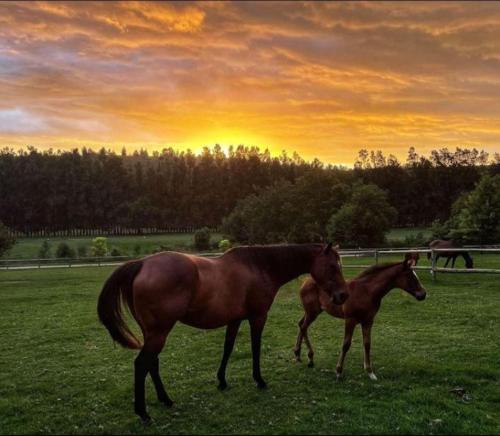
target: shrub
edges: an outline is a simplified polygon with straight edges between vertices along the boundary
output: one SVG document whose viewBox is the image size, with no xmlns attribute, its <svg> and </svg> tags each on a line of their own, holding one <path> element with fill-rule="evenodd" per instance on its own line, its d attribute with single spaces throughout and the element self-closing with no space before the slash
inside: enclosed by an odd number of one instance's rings
<svg viewBox="0 0 500 436">
<path fill-rule="evenodd" d="M 66 242 L 62 242 L 58 244 L 56 251 L 56 257 L 59 258 L 74 258 L 75 256 L 75 252 L 73 248 L 69 246 Z"/>
<path fill-rule="evenodd" d="M 231 248 L 231 242 L 227 239 L 223 239 L 219 241 L 218 245 L 219 251 L 220 249 L 223 253 L 224 252 Z"/>
<path fill-rule="evenodd" d="M 39 250 L 38 254 L 38 258 L 45 259 L 49 258 L 50 256 L 50 252 L 51 248 L 50 244 L 48 240 L 44 240 Z"/>
<path fill-rule="evenodd" d="M 197 230 L 194 235 L 194 247 L 198 250 L 206 250 L 210 249 L 210 237 L 211 237 L 209 229 L 205 226 L 204 228 Z"/>
<path fill-rule="evenodd" d="M 105 257 L 108 251 L 107 244 L 107 238 L 105 237 L 97 237 L 93 239 L 91 249 L 92 256 L 99 257 Z"/>
<path fill-rule="evenodd" d="M 110 255 L 114 257 L 121 256 L 122 256 L 122 254 L 118 248 L 117 247 L 113 247 L 111 250 Z"/>
<path fill-rule="evenodd" d="M 141 253 L 141 246 L 140 244 L 136 244 L 133 249 L 133 252 L 134 256 L 139 256 Z"/>
</svg>

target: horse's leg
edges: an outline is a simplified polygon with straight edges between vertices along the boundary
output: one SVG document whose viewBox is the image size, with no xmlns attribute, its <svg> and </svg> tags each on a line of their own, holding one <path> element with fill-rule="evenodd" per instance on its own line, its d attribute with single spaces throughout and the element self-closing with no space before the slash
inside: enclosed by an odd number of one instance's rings
<svg viewBox="0 0 500 436">
<path fill-rule="evenodd" d="M 308 367 L 312 368 L 313 366 L 314 368 L 314 360 L 313 362 L 314 355 L 314 351 L 312 346 L 308 337 L 308 329 L 310 325 L 314 322 L 318 315 L 318 313 L 315 313 L 311 314 L 307 314 L 304 321 L 302 325 L 302 329 L 303 337 L 308 348 Z"/>
<path fill-rule="evenodd" d="M 261 376 L 260 363 L 261 342 L 262 332 L 266 322 L 267 318 L 267 314 L 254 318 L 250 318 L 251 340 L 252 345 L 253 367 L 253 377 L 256 382 L 258 387 L 262 389 L 267 387 L 266 383 Z"/>
<path fill-rule="evenodd" d="M 150 421 L 150 417 L 146 411 L 145 398 L 145 380 L 148 373 L 150 373 L 154 383 L 159 400 L 170 406 L 172 402 L 165 391 L 159 375 L 159 362 L 158 355 L 161 351 L 164 345 L 167 336 L 175 323 L 173 323 L 167 327 L 151 332 L 146 335 L 144 345 L 135 360 L 134 364 L 135 368 L 134 381 L 135 400 L 134 407 L 136 414 L 139 415 L 144 422 Z"/>
<path fill-rule="evenodd" d="M 303 336 L 302 325 L 303 323 L 306 315 L 304 315 L 301 319 L 298 324 L 299 328 L 296 343 L 294 350 L 295 358 L 297 362 L 301 362 L 301 347 L 304 335 Z"/>
<path fill-rule="evenodd" d="M 447 257 L 447 259 L 445 263 L 444 268 L 446 268 L 451 258 L 452 257 Z"/>
<path fill-rule="evenodd" d="M 227 325 L 224 347 L 223 355 L 222 359 L 217 375 L 219 382 L 218 388 L 221 390 L 227 389 L 227 384 L 225 376 L 226 367 L 234 346 L 234 343 L 242 320 L 238 320 L 231 323 Z"/>
<path fill-rule="evenodd" d="M 452 261 L 452 266 L 450 267 L 454 268 L 457 256 L 453 256 Z"/>
<path fill-rule="evenodd" d="M 347 353 L 350 347 L 354 330 L 357 323 L 357 321 L 351 318 L 347 318 L 345 322 L 345 327 L 344 340 L 341 353 L 336 367 L 337 379 L 341 377 L 343 370 L 344 361 Z"/>
<path fill-rule="evenodd" d="M 372 320 L 368 321 L 369 322 L 362 323 L 362 328 L 364 351 L 364 368 L 367 372 L 370 379 L 375 381 L 377 378 L 373 371 L 371 364 L 370 354 L 371 344 L 371 330 L 373 322 Z"/>
</svg>

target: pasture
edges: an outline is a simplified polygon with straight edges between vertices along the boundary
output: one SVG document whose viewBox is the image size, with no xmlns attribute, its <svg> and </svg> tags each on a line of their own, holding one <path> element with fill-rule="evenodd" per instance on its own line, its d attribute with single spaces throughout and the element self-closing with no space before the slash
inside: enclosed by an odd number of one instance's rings
<svg viewBox="0 0 500 436">
<path fill-rule="evenodd" d="M 184 251 L 192 249 L 194 233 L 167 233 L 169 234 L 126 236 L 111 236 L 107 237 L 107 241 L 108 249 L 116 248 L 124 255 L 133 255 L 135 246 L 140 245 L 140 255 L 149 254 L 163 246 L 171 250 Z M 33 259 L 38 258 L 39 249 L 44 240 L 48 240 L 51 246 L 51 253 L 54 257 L 57 246 L 60 242 L 65 242 L 76 251 L 78 246 L 82 245 L 86 247 L 89 256 L 93 237 L 89 237 L 73 238 L 65 237 L 55 238 L 19 238 L 13 248 L 3 257 L 14 259 Z M 217 233 L 212 233 L 211 238 L 212 243 L 221 240 L 221 235 Z"/>
<path fill-rule="evenodd" d="M 370 381 L 362 368 L 361 335 L 359 329 L 355 332 L 352 348 L 346 360 L 344 380 L 335 380 L 335 364 L 341 347 L 343 323 L 323 313 L 310 330 L 310 338 L 316 350 L 316 367 L 311 369 L 292 360 L 298 321 L 302 315 L 298 294 L 299 280 L 292 281 L 281 290 L 270 312 L 263 338 L 262 370 L 269 387 L 266 391 L 257 391 L 252 380 L 249 329 L 247 323 L 242 325 L 228 369 L 229 390 L 219 393 L 215 376 L 223 348 L 224 330 L 202 331 L 178 324 L 174 329 L 161 356 L 161 371 L 168 390 L 176 404 L 173 409 L 165 409 L 157 402 L 149 378 L 147 384 L 148 407 L 154 422 L 145 428 L 132 411 L 133 352 L 113 345 L 106 331 L 96 320 L 96 298 L 112 267 L 0 272 L 0 320 L 2 356 L 0 360 L 0 433 L 5 434 L 43 433 L 128 434 L 132 433 L 171 434 L 206 433 L 498 433 L 500 429 L 500 351 L 498 347 L 500 295 L 497 277 L 484 275 L 440 275 L 435 283 L 427 272 L 418 273 L 429 292 L 427 301 L 420 302 L 396 289 L 384 300 L 373 330 L 372 357 L 378 381 Z M 347 269 L 346 277 L 358 272 L 354 269 Z"/>
</svg>

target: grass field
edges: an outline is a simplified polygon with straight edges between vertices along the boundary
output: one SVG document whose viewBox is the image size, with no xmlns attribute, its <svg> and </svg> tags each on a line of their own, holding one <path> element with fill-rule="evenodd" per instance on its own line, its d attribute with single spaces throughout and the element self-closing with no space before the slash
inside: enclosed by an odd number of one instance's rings
<svg viewBox="0 0 500 436">
<path fill-rule="evenodd" d="M 428 239 L 431 237 L 432 233 L 430 229 L 425 227 L 416 227 L 412 228 L 395 228 L 390 230 L 386 235 L 387 240 L 389 243 L 398 241 L 403 242 L 406 237 L 414 237 L 420 233 L 422 234 L 423 238 Z"/>
<path fill-rule="evenodd" d="M 150 380 L 147 389 L 149 411 L 155 421 L 145 428 L 132 412 L 132 363 L 135 353 L 113 345 L 107 333 L 96 319 L 96 299 L 103 282 L 112 269 L 103 267 L 56 270 L 0 271 L 1 342 L 0 373 L 0 430 L 1 434 L 48 433 L 128 434 L 133 433 L 171 434 L 211 433 L 500 433 L 500 350 L 497 343 L 500 332 L 500 295 L 497 277 L 484 275 L 440 275 L 434 283 L 426 271 L 419 274 L 429 293 L 427 301 L 419 302 L 396 289 L 385 299 L 373 330 L 372 355 L 379 381 L 373 382 L 363 373 L 360 331 L 356 331 L 342 382 L 335 381 L 335 365 L 342 341 L 343 327 L 340 321 L 323 314 L 311 329 L 310 336 L 316 351 L 316 367 L 312 369 L 292 361 L 297 322 L 302 314 L 297 292 L 301 281 L 295 280 L 281 290 L 272 308 L 263 338 L 262 369 L 270 388 L 265 391 L 256 390 L 252 379 L 249 331 L 246 323 L 241 330 L 228 369 L 229 391 L 217 391 L 215 375 L 222 350 L 224 330 L 202 331 L 181 325 L 175 327 L 162 354 L 162 373 L 169 392 L 176 403 L 173 409 L 165 409 L 157 404 Z M 456 388 L 465 389 L 466 397 L 458 396 L 451 391 Z M 498 261 L 485 255 L 482 262 L 492 265 Z M 356 270 L 346 270 L 346 275 L 353 275 Z"/>
<path fill-rule="evenodd" d="M 117 248 L 124 255 L 133 255 L 135 246 L 140 244 L 140 255 L 148 254 L 163 247 L 167 247 L 169 249 L 181 251 L 192 250 L 193 240 L 193 233 L 173 233 L 168 234 L 137 236 L 111 236 L 107 238 L 108 249 Z M 81 238 L 19 238 L 13 248 L 3 257 L 15 259 L 31 259 L 38 258 L 38 254 L 41 246 L 44 240 L 48 239 L 51 246 L 51 255 L 54 256 L 57 247 L 60 242 L 66 242 L 76 251 L 79 246 L 84 245 L 87 249 L 88 255 L 90 255 L 90 249 L 93 237 L 83 237 Z M 213 233 L 210 241 L 219 241 L 221 238 L 221 234 Z"/>
</svg>

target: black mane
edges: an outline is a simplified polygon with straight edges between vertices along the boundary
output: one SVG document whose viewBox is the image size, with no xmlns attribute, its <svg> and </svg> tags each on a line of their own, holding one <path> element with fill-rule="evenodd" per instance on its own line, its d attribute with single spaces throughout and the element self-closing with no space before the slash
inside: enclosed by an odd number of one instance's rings
<svg viewBox="0 0 500 436">
<path fill-rule="evenodd" d="M 280 277 L 294 276 L 304 272 L 304 268 L 308 269 L 314 254 L 319 252 L 324 244 L 279 244 L 275 245 L 265 245 L 241 246 L 233 248 L 223 255 L 226 256 L 233 256 L 245 264 L 252 265 L 258 269 Z"/>
</svg>

